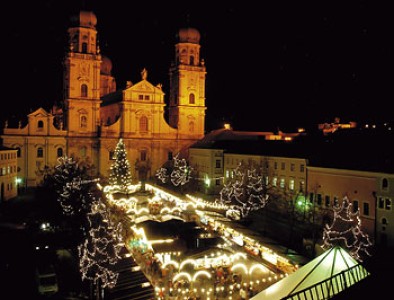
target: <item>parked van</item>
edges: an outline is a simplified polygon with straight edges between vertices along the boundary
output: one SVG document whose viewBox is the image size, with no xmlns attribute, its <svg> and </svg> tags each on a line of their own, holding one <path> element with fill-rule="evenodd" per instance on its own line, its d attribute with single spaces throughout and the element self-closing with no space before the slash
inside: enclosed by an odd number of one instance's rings
<svg viewBox="0 0 394 300">
<path fill-rule="evenodd" d="M 54 294 L 58 292 L 58 286 L 57 277 L 54 266 L 53 264 L 40 264 L 36 269 L 36 277 L 38 289 L 39 294 L 44 295 L 50 295 Z"/>
</svg>

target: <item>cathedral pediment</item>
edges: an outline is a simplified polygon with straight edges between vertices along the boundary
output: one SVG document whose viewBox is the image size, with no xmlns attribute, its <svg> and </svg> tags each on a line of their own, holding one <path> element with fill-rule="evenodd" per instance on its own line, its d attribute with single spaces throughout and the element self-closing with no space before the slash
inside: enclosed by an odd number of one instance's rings
<svg viewBox="0 0 394 300">
<path fill-rule="evenodd" d="M 38 108 L 37 110 L 29 114 L 28 117 L 47 117 L 52 115 L 46 111 L 46 110 L 42 108 Z"/>
<path fill-rule="evenodd" d="M 148 93 L 163 94 L 164 96 L 164 92 L 162 90 L 160 85 L 156 86 L 153 85 L 153 84 L 146 80 L 143 80 L 139 82 L 126 89 L 126 92 L 137 92 Z"/>
</svg>

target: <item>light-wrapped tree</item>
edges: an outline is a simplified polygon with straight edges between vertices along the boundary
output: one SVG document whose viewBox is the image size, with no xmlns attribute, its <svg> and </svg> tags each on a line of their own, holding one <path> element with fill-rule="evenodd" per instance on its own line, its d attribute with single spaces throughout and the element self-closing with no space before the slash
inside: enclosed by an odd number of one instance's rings
<svg viewBox="0 0 394 300">
<path fill-rule="evenodd" d="M 332 225 L 326 224 L 323 233 L 323 243 L 322 248 L 327 249 L 332 247 L 338 245 L 348 250 L 350 255 L 358 261 L 363 261 L 362 256 L 366 255 L 371 256 L 368 250 L 372 245 L 368 235 L 361 230 L 361 220 L 359 214 L 359 210 L 353 211 L 352 204 L 345 195 L 341 204 L 333 207 L 333 220 L 331 224 Z"/>
</svg>

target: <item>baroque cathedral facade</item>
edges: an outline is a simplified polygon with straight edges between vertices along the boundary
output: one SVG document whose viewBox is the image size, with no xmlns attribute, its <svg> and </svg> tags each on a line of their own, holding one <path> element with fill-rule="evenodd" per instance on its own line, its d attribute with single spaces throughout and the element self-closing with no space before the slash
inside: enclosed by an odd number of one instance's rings
<svg viewBox="0 0 394 300">
<path fill-rule="evenodd" d="M 55 166 L 59 157 L 68 156 L 93 166 L 95 175 L 108 176 L 115 148 L 120 138 L 125 142 L 133 177 L 138 180 L 143 176 L 151 177 L 169 159 L 203 137 L 205 129 L 205 86 L 206 68 L 204 62 L 200 57 L 200 34 L 195 28 L 184 28 L 179 30 L 175 47 L 175 58 L 169 69 L 170 89 L 168 107 L 168 123 L 165 117 L 166 104 L 161 84 L 155 85 L 148 81 L 148 72 L 144 69 L 141 73 L 141 81 L 134 83 L 128 82 L 124 89 L 117 89 L 115 79 L 112 75 L 112 61 L 100 53 L 97 37 L 97 19 L 94 13 L 89 11 L 82 11 L 72 18 L 68 31 L 69 47 L 63 62 L 63 98 L 61 107 L 50 111 L 38 108 L 27 116 L 27 123 L 12 127 L 5 123 L 2 136 L 3 146 L 17 149 L 18 175 L 22 186 L 35 186 L 41 182 L 46 168 Z"/>
</svg>

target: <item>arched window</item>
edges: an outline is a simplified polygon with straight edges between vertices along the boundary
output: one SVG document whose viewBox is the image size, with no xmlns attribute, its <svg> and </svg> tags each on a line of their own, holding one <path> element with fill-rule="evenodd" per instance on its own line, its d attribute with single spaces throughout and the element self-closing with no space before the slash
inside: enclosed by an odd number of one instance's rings
<svg viewBox="0 0 394 300">
<path fill-rule="evenodd" d="M 57 147 L 57 157 L 62 157 L 63 155 L 63 150 L 60 146 L 58 149 Z"/>
<path fill-rule="evenodd" d="M 81 97 L 88 97 L 88 86 L 86 84 L 82 84 L 81 87 Z"/>
<path fill-rule="evenodd" d="M 194 56 L 190 56 L 190 65 L 194 65 Z"/>
<path fill-rule="evenodd" d="M 195 125 L 194 122 L 190 121 L 192 122 L 189 122 L 189 132 L 193 133 L 195 129 Z"/>
<path fill-rule="evenodd" d="M 16 147 L 17 153 L 17 157 L 21 157 L 21 148 L 20 147 Z"/>
<path fill-rule="evenodd" d="M 388 188 L 388 179 L 387 178 L 383 178 L 382 181 L 382 188 L 383 190 L 387 190 Z"/>
<path fill-rule="evenodd" d="M 82 53 L 87 53 L 87 44 L 88 43 L 84 42 L 82 44 Z"/>
<path fill-rule="evenodd" d="M 38 147 L 40 148 L 37 148 L 37 158 L 42 158 L 44 156 L 44 152 L 42 147 Z"/>
<path fill-rule="evenodd" d="M 82 115 L 80 118 L 80 128 L 86 128 L 87 126 L 87 117 L 86 115 Z"/>
<path fill-rule="evenodd" d="M 195 104 L 195 96 L 192 92 L 189 96 L 189 104 Z"/>
<path fill-rule="evenodd" d="M 40 119 L 37 123 L 37 126 L 38 130 L 42 130 L 44 126 L 44 122 L 41 120 Z"/>
<path fill-rule="evenodd" d="M 141 116 L 139 122 L 140 131 L 143 132 L 147 132 L 148 130 L 148 118 L 145 116 Z"/>
</svg>

